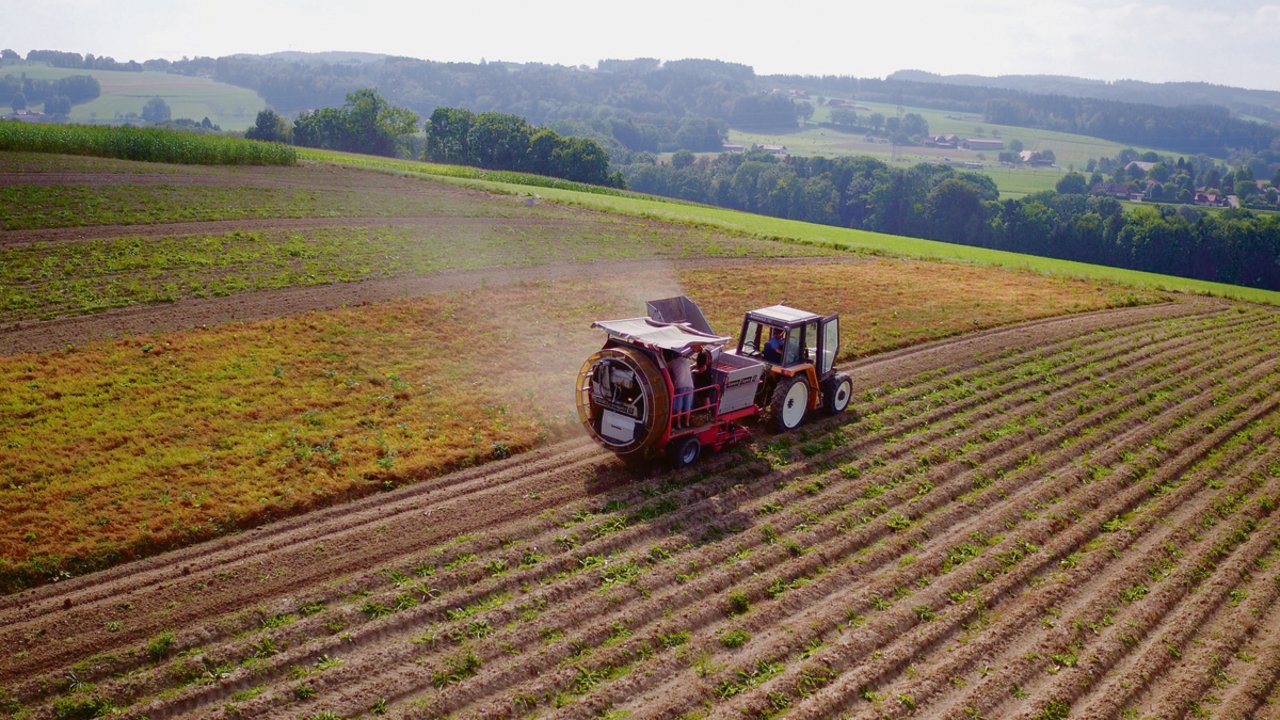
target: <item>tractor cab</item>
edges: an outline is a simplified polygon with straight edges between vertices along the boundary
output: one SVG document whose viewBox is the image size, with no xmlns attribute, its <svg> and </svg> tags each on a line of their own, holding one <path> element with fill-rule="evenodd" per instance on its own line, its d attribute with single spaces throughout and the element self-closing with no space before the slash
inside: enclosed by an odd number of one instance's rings
<svg viewBox="0 0 1280 720">
<path fill-rule="evenodd" d="M 775 425 L 782 430 L 790 430 L 800 424 L 808 411 L 824 407 L 833 414 L 844 410 L 851 398 L 852 384 L 847 375 L 833 372 L 839 349 L 839 315 L 825 316 L 780 304 L 749 311 L 745 314 L 736 354 L 761 360 L 770 367 L 769 380 L 760 385 L 760 403 L 770 405 Z"/>
<path fill-rule="evenodd" d="M 838 315 L 823 317 L 813 313 L 783 305 L 776 305 L 747 312 L 744 318 L 743 328 L 738 347 L 738 354 L 756 357 L 784 370 L 808 363 L 814 364 L 816 373 L 820 378 L 830 373 L 839 349 L 839 330 Z"/>
</svg>

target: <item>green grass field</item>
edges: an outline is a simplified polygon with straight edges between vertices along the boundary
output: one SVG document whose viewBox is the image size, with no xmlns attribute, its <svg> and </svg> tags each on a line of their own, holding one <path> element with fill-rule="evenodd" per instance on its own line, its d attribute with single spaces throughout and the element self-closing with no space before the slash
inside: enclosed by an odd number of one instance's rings
<svg viewBox="0 0 1280 720">
<path fill-rule="evenodd" d="M 1052 188 L 1062 175 L 1073 169 L 1083 172 L 1089 159 L 1114 156 L 1127 146 L 1093 137 L 1029 128 L 983 123 L 980 115 L 912 107 L 901 107 L 902 114 L 917 113 L 927 121 L 931 135 L 955 134 L 964 137 L 999 138 L 1007 144 L 1018 139 L 1026 150 L 1052 150 L 1058 163 L 1052 168 L 1033 168 L 1002 165 L 998 160 L 998 151 L 976 152 L 962 149 L 903 146 L 895 147 L 882 138 L 867 138 L 863 133 L 846 133 L 816 126 L 830 121 L 831 109 L 812 97 L 815 112 L 808 127 L 784 134 L 765 134 L 730 131 L 729 142 L 749 146 L 755 144 L 785 145 L 791 154 L 805 156 L 869 156 L 897 166 L 907 166 L 919 163 L 953 161 L 982 163 L 981 171 L 994 179 L 1003 197 L 1017 197 Z M 862 120 L 873 112 L 894 118 L 900 109 L 890 104 L 856 101 L 861 108 L 856 111 Z M 1148 148 L 1133 148 L 1144 153 Z"/>
<path fill-rule="evenodd" d="M 146 102 L 157 95 L 170 106 L 173 119 L 188 118 L 198 121 L 206 117 L 213 123 L 228 131 L 242 131 L 253 125 L 258 112 L 266 108 L 266 103 L 256 92 L 204 78 L 150 71 L 136 72 L 55 68 L 42 64 L 6 64 L 0 68 L 0 75 L 26 76 L 33 79 L 54 80 L 73 75 L 90 75 L 97 79 L 101 87 L 101 96 L 90 102 L 74 106 L 70 118 L 75 123 L 111 123 L 130 113 L 140 114 Z M 40 109 L 40 105 L 33 102 L 33 109 Z"/>
</svg>

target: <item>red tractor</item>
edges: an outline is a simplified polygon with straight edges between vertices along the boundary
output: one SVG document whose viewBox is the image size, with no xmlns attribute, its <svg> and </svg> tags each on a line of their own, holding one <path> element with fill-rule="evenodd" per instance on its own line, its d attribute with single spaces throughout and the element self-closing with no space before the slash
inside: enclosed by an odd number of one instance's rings
<svg viewBox="0 0 1280 720">
<path fill-rule="evenodd" d="M 697 306 L 685 296 L 647 302 L 649 316 L 592 323 L 609 335 L 603 348 L 588 358 L 578 374 L 577 405 L 581 422 L 595 440 L 624 459 L 646 461 L 667 455 L 677 468 L 694 463 L 705 447 L 715 451 L 749 436 L 745 423 L 764 414 L 781 431 L 797 428 L 812 411 L 843 412 L 851 400 L 852 383 L 848 375 L 834 370 L 839 347 L 838 315 L 822 316 L 781 304 L 746 312 L 737 347 L 725 348 L 732 338 L 714 334 Z M 701 371 L 691 383 L 685 366 L 701 359 Z"/>
</svg>

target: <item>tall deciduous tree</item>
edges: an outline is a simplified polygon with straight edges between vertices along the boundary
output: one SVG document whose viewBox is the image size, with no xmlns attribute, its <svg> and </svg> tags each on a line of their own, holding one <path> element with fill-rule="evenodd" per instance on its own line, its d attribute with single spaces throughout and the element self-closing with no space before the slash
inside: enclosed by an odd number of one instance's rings
<svg viewBox="0 0 1280 720">
<path fill-rule="evenodd" d="M 284 119 L 273 110 L 265 109 L 258 113 L 254 126 L 246 131 L 245 137 L 249 139 L 287 143 L 292 140 L 292 128 Z"/>
<path fill-rule="evenodd" d="M 1088 185 L 1084 176 L 1077 172 L 1070 172 L 1058 180 L 1055 187 L 1056 191 L 1061 194 L 1086 194 L 1088 191 Z"/>
<path fill-rule="evenodd" d="M 163 98 L 157 96 L 152 98 L 145 103 L 142 109 L 141 116 L 143 120 L 152 123 L 162 123 L 168 121 L 171 117 L 171 111 L 169 105 L 165 102 Z"/>
<path fill-rule="evenodd" d="M 344 108 L 347 124 L 351 133 L 352 147 L 346 148 L 353 151 L 394 157 L 400 137 L 417 133 L 418 115 L 406 109 L 395 106 L 384 100 L 377 91 L 371 88 L 363 88 L 347 94 L 347 102 Z"/>
<path fill-rule="evenodd" d="M 388 156 L 398 155 L 402 138 L 416 133 L 419 119 L 415 113 L 388 103 L 372 88 L 364 88 L 348 94 L 346 104 L 341 108 L 324 108 L 311 112 L 304 112 L 294 121 L 294 141 L 301 145 Z"/>
<path fill-rule="evenodd" d="M 70 114 L 72 106 L 69 98 L 64 95 L 55 95 L 45 99 L 44 106 L 44 111 L 47 115 L 64 118 Z"/>
<path fill-rule="evenodd" d="M 965 181 L 955 178 L 948 178 L 936 185 L 926 198 L 924 206 L 926 232 L 930 238 L 970 244 L 978 244 L 985 239 L 984 229 L 988 226 L 985 207 L 978 190 Z"/>
</svg>

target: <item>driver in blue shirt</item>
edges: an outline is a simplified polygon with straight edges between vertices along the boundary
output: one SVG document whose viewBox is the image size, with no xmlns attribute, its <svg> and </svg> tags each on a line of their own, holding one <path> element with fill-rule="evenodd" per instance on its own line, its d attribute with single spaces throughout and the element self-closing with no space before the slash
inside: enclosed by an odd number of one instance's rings
<svg viewBox="0 0 1280 720">
<path fill-rule="evenodd" d="M 765 360 L 777 364 L 781 364 L 783 357 L 785 344 L 786 340 L 785 333 L 781 328 L 773 328 L 770 339 L 766 342 L 762 351 L 762 355 Z"/>
</svg>

